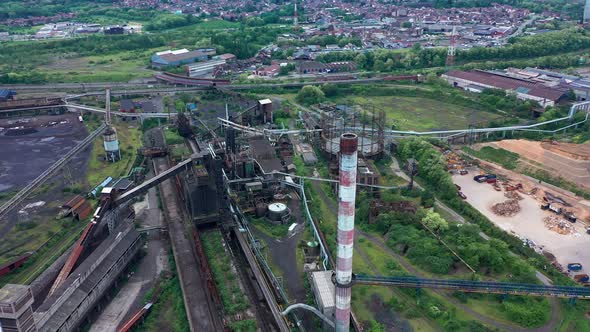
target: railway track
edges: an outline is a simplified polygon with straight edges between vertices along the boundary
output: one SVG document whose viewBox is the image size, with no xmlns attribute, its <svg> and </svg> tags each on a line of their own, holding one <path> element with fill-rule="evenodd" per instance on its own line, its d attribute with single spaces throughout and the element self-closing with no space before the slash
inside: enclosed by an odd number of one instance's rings
<svg viewBox="0 0 590 332">
<path fill-rule="evenodd" d="M 177 191 L 173 181 L 169 179 L 161 183 L 159 187 L 165 217 L 173 250 L 174 257 L 183 295 L 183 299 L 191 331 L 223 331 L 223 325 L 212 300 L 208 293 L 204 277 L 198 267 L 200 266 L 195 251 L 195 245 L 190 227 L 185 224 L 183 207 L 179 199 Z M 153 164 L 156 175 L 169 169 L 169 160 L 165 157 L 153 158 Z"/>
</svg>

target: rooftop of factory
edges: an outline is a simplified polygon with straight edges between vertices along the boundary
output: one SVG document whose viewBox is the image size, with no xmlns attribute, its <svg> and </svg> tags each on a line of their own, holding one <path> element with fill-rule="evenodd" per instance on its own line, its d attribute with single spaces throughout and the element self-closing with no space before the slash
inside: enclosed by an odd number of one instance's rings
<svg viewBox="0 0 590 332">
<path fill-rule="evenodd" d="M 80 305 L 88 295 L 112 268 L 119 259 L 132 245 L 139 238 L 139 234 L 129 224 L 125 223 L 116 229 L 111 236 L 106 239 L 71 273 L 62 286 L 57 289 L 54 294 L 48 297 L 42 305 L 37 310 L 36 315 L 41 316 L 51 311 L 53 305 L 59 305 L 55 312 L 49 317 L 43 326 L 37 326 L 42 329 L 56 331 Z M 65 294 L 67 289 L 77 283 L 79 278 L 84 274 L 88 274 L 86 277 L 61 305 L 57 303 L 61 296 Z M 104 254 L 103 260 L 94 269 L 91 273 L 88 273 Z M 116 239 L 120 239 L 118 242 L 114 243 Z"/>
<path fill-rule="evenodd" d="M 28 289 L 29 291 L 29 286 L 24 285 L 12 284 L 7 284 L 0 289 L 0 304 L 12 304 L 17 302 L 24 296 L 26 296 Z"/>
<path fill-rule="evenodd" d="M 311 277 L 313 286 L 317 293 L 316 297 L 319 307 L 323 309 L 333 307 L 335 306 L 335 287 L 332 281 L 332 271 L 317 271 L 311 273 Z"/>
</svg>

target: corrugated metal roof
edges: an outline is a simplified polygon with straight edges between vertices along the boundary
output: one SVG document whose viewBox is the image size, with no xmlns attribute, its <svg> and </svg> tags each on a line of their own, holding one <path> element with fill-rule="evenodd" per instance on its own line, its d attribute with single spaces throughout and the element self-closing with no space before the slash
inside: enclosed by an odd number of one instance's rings
<svg viewBox="0 0 590 332">
<path fill-rule="evenodd" d="M 520 88 L 525 88 L 530 90 L 526 94 L 537 97 L 555 101 L 559 100 L 564 94 L 564 92 L 559 90 L 543 86 L 542 84 L 514 78 L 499 75 L 492 73 L 479 70 L 475 70 L 473 71 L 452 71 L 446 74 L 447 77 L 452 78 L 456 78 L 466 80 L 478 84 L 492 86 L 497 89 L 518 91 L 516 90 Z"/>
<path fill-rule="evenodd" d="M 322 309 L 334 307 L 335 305 L 335 287 L 332 281 L 332 271 L 318 271 L 312 273 L 312 281 L 314 284 L 314 288 L 317 290 L 319 298 L 317 298 L 318 304 Z"/>
</svg>

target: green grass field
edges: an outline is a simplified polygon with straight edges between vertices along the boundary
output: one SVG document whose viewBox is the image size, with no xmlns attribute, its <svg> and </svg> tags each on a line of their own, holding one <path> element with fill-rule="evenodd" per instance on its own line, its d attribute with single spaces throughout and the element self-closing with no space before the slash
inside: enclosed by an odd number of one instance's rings
<svg viewBox="0 0 590 332">
<path fill-rule="evenodd" d="M 382 110 L 386 112 L 387 121 L 389 125 L 395 125 L 397 129 L 406 130 L 415 130 L 420 131 L 436 129 L 455 129 L 466 128 L 471 124 L 479 124 L 488 122 L 499 117 L 497 114 L 486 112 L 432 99 L 420 97 L 407 97 L 391 95 L 387 96 L 376 96 L 366 97 L 358 95 L 350 96 L 337 96 L 328 100 L 337 104 L 358 105 L 365 111 L 370 112 L 378 112 Z"/>
<path fill-rule="evenodd" d="M 156 51 L 161 49 L 149 49 L 140 51 L 128 51 L 112 54 L 81 57 L 76 54 L 68 54 L 55 56 L 46 64 L 39 67 L 37 70 L 50 76 L 52 81 L 59 82 L 126 82 L 132 79 L 150 77 L 156 72 L 148 68 L 150 56 Z"/>
<path fill-rule="evenodd" d="M 22 267 L 10 274 L 0 277 L 0 287 L 7 283 L 29 284 L 57 259 L 61 255 L 76 241 L 87 222 L 83 221 L 69 222 L 65 221 L 56 221 L 47 223 L 54 227 L 57 233 L 46 240 L 42 238 L 37 238 L 31 243 L 47 243 L 41 248 L 36 247 L 31 249 L 37 250 Z"/>
<path fill-rule="evenodd" d="M 89 186 L 96 186 L 106 178 L 110 176 L 114 178 L 117 177 L 126 176 L 134 162 L 137 153 L 137 149 L 142 146 L 141 137 L 141 131 L 136 127 L 130 126 L 126 123 L 118 122 L 113 125 L 117 130 L 118 137 L 120 142 L 121 160 L 114 163 L 108 162 L 104 160 L 104 150 L 102 138 L 95 140 L 89 160 L 87 175 L 87 181 Z"/>
<path fill-rule="evenodd" d="M 518 161 L 520 157 L 517 153 L 514 153 L 504 149 L 500 148 L 497 149 L 489 146 L 485 146 L 479 150 L 475 150 L 468 147 L 463 147 L 462 150 L 472 156 L 489 161 L 496 163 L 508 169 L 516 169 L 519 163 Z"/>
</svg>

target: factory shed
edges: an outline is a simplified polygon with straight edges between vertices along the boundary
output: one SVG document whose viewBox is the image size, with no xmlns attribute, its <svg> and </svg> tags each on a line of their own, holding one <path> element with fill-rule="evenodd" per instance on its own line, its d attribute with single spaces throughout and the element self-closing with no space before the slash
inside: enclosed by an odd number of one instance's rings
<svg viewBox="0 0 590 332">
<path fill-rule="evenodd" d="M 120 193 L 126 191 L 132 187 L 133 183 L 134 182 L 130 180 L 125 178 L 122 178 L 115 183 L 114 188 L 116 191 Z"/>
<path fill-rule="evenodd" d="M 547 87 L 540 83 L 535 82 L 523 79 L 519 79 L 505 76 L 490 72 L 479 70 L 471 71 L 452 71 L 441 76 L 450 84 L 473 92 L 482 89 L 498 89 L 515 94 L 517 98 L 524 100 L 530 100 L 538 102 L 544 108 L 555 105 L 559 100 L 565 96 L 565 92 L 559 89 Z"/>
<path fill-rule="evenodd" d="M 151 62 L 153 67 L 161 68 L 171 66 L 176 66 L 207 60 L 208 56 L 203 52 L 198 50 L 190 51 L 186 49 L 182 49 L 180 50 L 171 50 L 159 52 L 152 56 Z"/>
<path fill-rule="evenodd" d="M 64 215 L 66 216 L 71 214 L 74 219 L 82 220 L 86 218 L 92 211 L 92 207 L 90 203 L 86 199 L 79 195 L 77 195 L 61 207 L 67 212 Z"/>
<path fill-rule="evenodd" d="M 284 167 L 281 163 L 280 159 L 276 155 L 275 149 L 268 140 L 264 137 L 253 137 L 249 141 L 254 159 L 258 162 L 259 165 L 265 173 L 269 173 L 273 171 L 283 171 Z"/>
<path fill-rule="evenodd" d="M 332 280 L 332 271 L 317 271 L 311 273 L 311 284 L 313 292 L 319 311 L 329 318 L 334 320 L 335 308 L 335 286 Z"/>
</svg>

